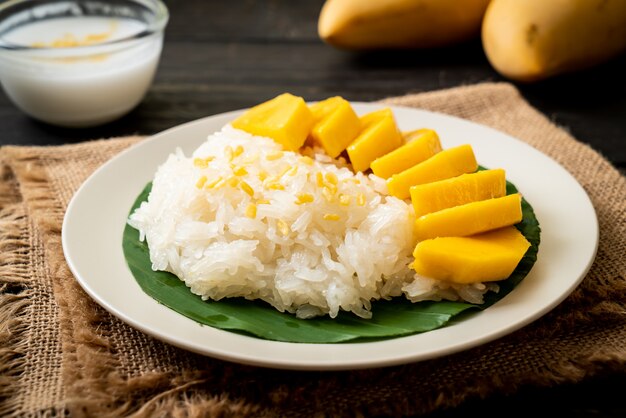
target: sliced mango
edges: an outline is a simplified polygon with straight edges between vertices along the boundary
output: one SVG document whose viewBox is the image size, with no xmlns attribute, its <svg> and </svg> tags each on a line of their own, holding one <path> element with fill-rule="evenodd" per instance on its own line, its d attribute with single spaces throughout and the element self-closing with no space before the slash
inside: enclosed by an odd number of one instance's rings
<svg viewBox="0 0 626 418">
<path fill-rule="evenodd" d="M 501 197 L 506 194 L 506 186 L 505 171 L 501 169 L 494 169 L 480 171 L 434 182 L 413 186 L 409 189 L 416 217 L 444 209 L 477 201 Z"/>
<path fill-rule="evenodd" d="M 368 113 L 360 118 L 363 129 L 357 137 L 347 148 L 347 152 L 354 171 L 364 171 L 369 169 L 371 162 L 377 158 L 388 153 L 397 148 L 401 145 L 403 140 L 392 113 L 391 109 L 388 108 Z"/>
<path fill-rule="evenodd" d="M 513 226 L 507 227 L 467 237 L 445 237 L 431 239 L 419 242 L 415 248 L 413 267 L 418 274 L 432 278 L 462 284 L 508 279 L 525 254 L 530 245 L 524 236 Z"/>
<path fill-rule="evenodd" d="M 513 194 L 507 196 L 470 203 L 441 210 L 421 216 L 415 220 L 415 233 L 418 241 L 439 237 L 468 236 L 519 223 L 522 219 L 521 194 Z"/>
<path fill-rule="evenodd" d="M 426 160 L 390 177 L 387 181 L 388 190 L 390 194 L 404 200 L 410 196 L 410 187 L 415 185 L 428 183 L 454 177 L 466 173 L 471 173 L 476 171 L 478 167 L 476 159 L 471 146 L 467 144 L 444 150 L 434 155 Z"/>
<path fill-rule="evenodd" d="M 348 101 L 338 96 L 336 96 L 311 105 L 310 108 L 316 122 L 313 127 L 311 132 L 311 136 L 315 142 L 322 146 L 328 155 L 333 158 L 337 157 L 354 140 L 361 130 L 361 123 L 359 118 Z"/>
<path fill-rule="evenodd" d="M 339 105 L 344 99 L 339 96 L 334 96 L 317 102 L 309 106 L 313 116 L 316 124 L 323 119 L 331 114 Z"/>
<path fill-rule="evenodd" d="M 425 128 L 421 128 L 416 130 L 406 131 L 401 132 L 401 133 L 403 137 L 404 143 L 408 143 L 414 140 L 419 138 L 425 133 L 429 131 L 436 133 L 434 130 Z M 437 137 L 438 139 L 438 134 Z"/>
<path fill-rule="evenodd" d="M 314 123 L 313 115 L 302 97 L 285 93 L 251 108 L 231 123 L 234 128 L 242 130 L 254 135 L 269 137 L 282 145 L 285 149 L 293 151 L 298 150 L 304 143 Z"/>
<path fill-rule="evenodd" d="M 389 117 L 393 118 L 394 116 L 392 110 L 389 108 L 384 108 L 379 110 L 370 112 L 360 117 L 360 120 L 364 129 L 375 123 L 379 122 L 383 119 Z"/>
<path fill-rule="evenodd" d="M 420 130 L 404 133 L 403 134 L 404 139 L 410 141 L 389 153 L 378 158 L 371 163 L 371 168 L 374 174 L 382 178 L 387 179 L 392 175 L 398 173 L 426 160 L 442 150 L 441 144 L 438 136 L 436 132 L 430 129 L 420 129 Z"/>
</svg>

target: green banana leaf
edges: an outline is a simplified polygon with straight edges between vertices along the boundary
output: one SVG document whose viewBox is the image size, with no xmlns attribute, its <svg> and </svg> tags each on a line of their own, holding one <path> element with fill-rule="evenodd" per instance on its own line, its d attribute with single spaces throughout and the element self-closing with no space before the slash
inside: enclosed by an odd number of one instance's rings
<svg viewBox="0 0 626 418">
<path fill-rule="evenodd" d="M 139 241 L 139 232 L 127 224 L 123 234 L 123 252 L 131 272 L 143 291 L 160 303 L 201 324 L 264 339 L 297 343 L 337 343 L 386 339 L 424 332 L 443 327 L 452 320 L 462 320 L 464 315 L 491 306 L 515 288 L 529 272 L 536 260 L 540 237 L 540 228 L 531 206 L 522 199 L 523 221 L 516 226 L 530 242 L 531 246 L 511 276 L 506 280 L 499 282 L 500 289 L 498 293 L 490 292 L 484 296 L 485 302 L 480 305 L 448 301 L 411 303 L 404 298 L 396 298 L 390 301 L 377 301 L 372 303 L 372 319 L 362 319 L 351 313 L 341 312 L 337 318 L 321 317 L 309 319 L 298 319 L 292 314 L 280 312 L 264 302 L 233 298 L 216 301 L 205 301 L 191 292 L 183 282 L 171 273 L 152 270 L 147 243 Z M 152 187 L 150 182 L 137 198 L 130 212 L 131 214 L 148 196 Z M 518 192 L 513 184 L 507 183 L 507 193 Z"/>
</svg>

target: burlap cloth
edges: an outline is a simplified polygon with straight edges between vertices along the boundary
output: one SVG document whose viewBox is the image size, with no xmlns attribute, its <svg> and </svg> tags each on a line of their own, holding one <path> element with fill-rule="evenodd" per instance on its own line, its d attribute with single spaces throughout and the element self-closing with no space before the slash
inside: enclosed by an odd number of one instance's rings
<svg viewBox="0 0 626 418">
<path fill-rule="evenodd" d="M 528 105 L 513 86 L 503 83 L 490 83 L 388 99 L 386 103 L 418 107 L 459 116 L 494 127 L 522 139 L 558 161 L 584 186 L 596 209 L 600 225 L 600 243 L 596 261 L 584 281 L 562 304 L 539 320 L 513 334 L 472 350 L 429 361 L 396 367 L 342 372 L 293 372 L 243 366 L 196 355 L 155 340 L 130 327 L 103 310 L 84 293 L 66 266 L 60 242 L 63 213 L 75 190 L 100 164 L 142 138 L 136 137 L 109 139 L 55 147 L 3 147 L 0 152 L 0 416 L 62 415 L 81 416 L 262 416 L 415 415 L 458 405 L 468 399 L 513 392 L 525 386 L 552 386 L 607 372 L 624 372 L 626 361 L 626 243 L 626 179 L 598 153 L 579 142 Z"/>
</svg>

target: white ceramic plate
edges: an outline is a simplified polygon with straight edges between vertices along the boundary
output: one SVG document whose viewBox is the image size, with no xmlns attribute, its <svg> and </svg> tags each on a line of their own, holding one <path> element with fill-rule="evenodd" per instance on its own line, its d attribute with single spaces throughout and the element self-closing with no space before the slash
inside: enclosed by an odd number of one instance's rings
<svg viewBox="0 0 626 418">
<path fill-rule="evenodd" d="M 495 130 L 450 116 L 401 107 L 392 107 L 400 128 L 406 130 L 428 127 L 438 131 L 444 149 L 467 143 L 472 145 L 479 164 L 492 168 L 504 168 L 508 179 L 514 183 L 533 207 L 542 229 L 538 259 L 531 272 L 516 289 L 493 306 L 453 325 L 421 334 L 375 342 L 332 344 L 300 344 L 268 341 L 203 326 L 158 303 L 142 291 L 127 267 L 121 245 L 126 218 L 135 199 L 168 155 L 179 147 L 188 155 L 211 134 L 242 112 L 238 111 L 208 117 L 170 129 L 132 147 L 102 166 L 79 189 L 68 206 L 62 230 L 63 247 L 68 265 L 82 287 L 94 300 L 120 319 L 146 333 L 173 345 L 212 357 L 247 364 L 278 368 L 321 370 L 378 367 L 425 360 L 465 350 L 501 337 L 529 324 L 555 307 L 578 285 L 588 271 L 595 256 L 598 242 L 598 226 L 595 211 L 585 191 L 569 173 L 553 160 L 523 142 Z M 354 103 L 354 109 L 361 114 L 380 108 L 376 104 Z"/>
</svg>

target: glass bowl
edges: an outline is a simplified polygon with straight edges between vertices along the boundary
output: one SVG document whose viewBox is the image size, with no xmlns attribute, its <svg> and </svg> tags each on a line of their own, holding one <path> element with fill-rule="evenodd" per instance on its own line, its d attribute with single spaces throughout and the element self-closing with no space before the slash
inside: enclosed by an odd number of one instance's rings
<svg viewBox="0 0 626 418">
<path fill-rule="evenodd" d="M 169 16 L 166 6 L 159 0 L 12 0 L 0 5 L 0 81 L 7 95 L 17 107 L 34 118 L 51 124 L 68 127 L 86 127 L 99 125 L 117 119 L 130 111 L 140 103 L 152 83 L 161 54 L 164 32 Z"/>
</svg>

